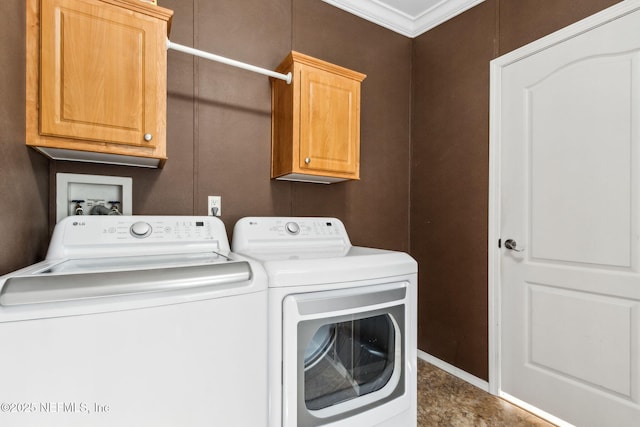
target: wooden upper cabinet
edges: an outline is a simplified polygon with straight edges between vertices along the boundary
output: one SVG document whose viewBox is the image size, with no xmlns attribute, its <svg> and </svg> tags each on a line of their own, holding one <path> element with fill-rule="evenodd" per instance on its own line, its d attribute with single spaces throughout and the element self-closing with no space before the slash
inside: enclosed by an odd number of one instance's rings
<svg viewBox="0 0 640 427">
<path fill-rule="evenodd" d="M 287 180 L 329 183 L 343 181 L 349 179 L 359 179 L 360 158 L 360 86 L 366 75 L 293 51 L 276 70 L 282 73 L 292 72 L 292 83 L 288 84 L 281 80 L 272 79 L 272 178 Z"/>
<path fill-rule="evenodd" d="M 137 0 L 28 0 L 27 107 L 27 144 L 35 147 L 51 158 L 155 167 L 162 166 L 166 158 L 166 44 L 172 11 Z"/>
</svg>

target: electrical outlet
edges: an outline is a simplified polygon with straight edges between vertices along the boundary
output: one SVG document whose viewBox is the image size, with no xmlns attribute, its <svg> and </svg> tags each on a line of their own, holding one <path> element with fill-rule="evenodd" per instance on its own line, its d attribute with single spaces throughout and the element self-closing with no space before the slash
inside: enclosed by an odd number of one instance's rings
<svg viewBox="0 0 640 427">
<path fill-rule="evenodd" d="M 208 216 L 221 216 L 221 196 L 208 196 L 208 207 L 207 212 Z"/>
</svg>

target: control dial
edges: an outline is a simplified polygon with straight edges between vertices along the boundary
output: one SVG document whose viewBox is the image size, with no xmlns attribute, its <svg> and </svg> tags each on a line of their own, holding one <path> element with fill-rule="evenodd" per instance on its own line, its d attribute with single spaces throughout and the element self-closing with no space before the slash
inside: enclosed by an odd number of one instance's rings
<svg viewBox="0 0 640 427">
<path fill-rule="evenodd" d="M 293 235 L 297 235 L 299 233 L 300 229 L 299 225 L 295 222 L 289 222 L 285 224 L 285 228 L 288 233 Z"/>
<path fill-rule="evenodd" d="M 151 225 L 145 222 L 135 222 L 130 228 L 130 232 L 133 237 L 140 238 L 145 238 L 151 234 L 152 229 Z"/>
</svg>

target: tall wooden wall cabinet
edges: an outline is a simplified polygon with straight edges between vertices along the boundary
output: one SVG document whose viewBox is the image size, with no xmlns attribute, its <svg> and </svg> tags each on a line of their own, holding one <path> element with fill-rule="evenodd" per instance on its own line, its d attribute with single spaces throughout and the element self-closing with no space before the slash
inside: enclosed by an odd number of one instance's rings
<svg viewBox="0 0 640 427">
<path fill-rule="evenodd" d="M 166 43 L 173 11 L 138 0 L 27 0 L 27 57 L 26 142 L 52 159 L 85 161 L 151 167 L 161 167 L 166 159 Z"/>
<path fill-rule="evenodd" d="M 287 180 L 326 183 L 360 179 L 360 86 L 366 75 L 293 51 L 287 57 L 276 71 L 283 73 L 292 72 L 292 83 L 288 85 L 285 81 L 272 79 L 272 163 L 271 174 L 272 178 Z"/>
</svg>

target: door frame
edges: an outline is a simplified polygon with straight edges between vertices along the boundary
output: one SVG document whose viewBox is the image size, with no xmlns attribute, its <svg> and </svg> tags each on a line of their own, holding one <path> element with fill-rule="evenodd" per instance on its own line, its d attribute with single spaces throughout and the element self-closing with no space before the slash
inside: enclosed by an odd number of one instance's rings
<svg viewBox="0 0 640 427">
<path fill-rule="evenodd" d="M 500 371 L 501 363 L 501 291 L 502 287 L 500 271 L 503 248 L 498 247 L 500 236 L 502 194 L 501 193 L 501 149 L 502 145 L 501 130 L 501 84 L 503 68 L 526 58 L 640 9 L 640 0 L 624 0 L 604 10 L 491 61 L 490 66 L 489 179 L 488 268 L 489 362 L 489 392 L 501 397 L 559 425 L 567 425 L 567 423 L 543 411 L 502 392 Z"/>
</svg>

